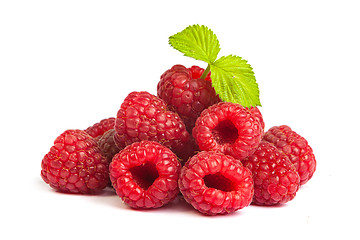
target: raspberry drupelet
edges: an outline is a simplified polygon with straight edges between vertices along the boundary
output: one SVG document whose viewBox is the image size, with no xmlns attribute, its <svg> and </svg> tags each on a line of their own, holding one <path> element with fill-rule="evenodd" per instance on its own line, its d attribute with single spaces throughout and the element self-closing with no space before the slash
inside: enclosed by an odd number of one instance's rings
<svg viewBox="0 0 360 240">
<path fill-rule="evenodd" d="M 177 159 L 176 155 L 169 149 L 156 142 L 148 141 L 136 142 L 128 146 L 115 155 L 110 166 L 110 177 L 112 184 L 118 195 L 126 204 L 133 208 L 158 208 L 170 202 L 178 195 L 179 191 L 177 183 L 181 166 Z"/>
</svg>

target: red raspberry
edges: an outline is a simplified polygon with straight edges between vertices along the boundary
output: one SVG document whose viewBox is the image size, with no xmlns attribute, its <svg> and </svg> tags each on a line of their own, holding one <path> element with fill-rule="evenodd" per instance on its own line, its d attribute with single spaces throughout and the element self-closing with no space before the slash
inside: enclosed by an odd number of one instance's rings
<svg viewBox="0 0 360 240">
<path fill-rule="evenodd" d="M 196 143 L 195 139 L 191 136 L 189 140 L 185 146 L 184 146 L 183 150 L 176 153 L 181 162 L 182 165 L 186 165 L 185 164 L 189 159 L 200 151 L 200 150 L 197 144 Z"/>
<path fill-rule="evenodd" d="M 202 75 L 204 71 L 204 69 L 200 67 L 197 66 L 193 66 L 189 68 L 191 76 L 192 79 L 196 79 L 201 78 Z M 205 78 L 205 80 L 210 81 L 211 83 L 211 79 L 210 77 L 211 73 L 209 72 Z M 181 68 L 184 68 L 184 66 L 180 65 L 176 65 L 173 67 L 178 66 Z"/>
<path fill-rule="evenodd" d="M 189 140 L 189 134 L 186 130 L 185 125 L 177 114 L 167 110 L 165 102 L 161 99 L 147 92 L 131 92 L 125 99 L 121 106 L 120 110 L 118 111 L 115 123 L 115 132 L 114 139 L 119 148 L 123 148 L 131 143 L 144 140 L 155 141 L 160 143 L 177 153 L 182 151 Z"/>
<path fill-rule="evenodd" d="M 253 203 L 259 205 L 274 205 L 280 203 L 286 203 L 294 198 L 299 188 L 300 178 L 295 168 L 286 155 L 282 151 L 277 149 L 273 144 L 266 142 L 261 142 L 254 154 L 243 160 L 242 161 L 243 165 L 252 171 L 254 182 L 254 194 Z"/>
<path fill-rule="evenodd" d="M 114 139 L 115 129 L 110 129 L 101 136 L 97 141 L 97 142 L 102 154 L 107 160 L 109 164 L 111 163 L 112 159 L 116 153 L 117 154 L 120 150 L 120 149 L 115 143 Z"/>
<path fill-rule="evenodd" d="M 265 124 L 263 118 L 263 117 L 260 111 L 257 107 L 250 107 L 252 108 L 248 109 L 257 119 L 259 121 L 263 131 L 263 133 L 265 128 Z"/>
<path fill-rule="evenodd" d="M 72 193 L 92 193 L 98 190 L 105 188 L 108 182 L 109 175 L 108 172 L 108 164 L 105 158 L 101 155 L 100 150 L 95 140 L 83 130 L 67 130 L 58 137 L 57 137 L 49 152 L 44 157 L 41 164 L 41 176 L 45 182 L 58 191 Z"/>
<path fill-rule="evenodd" d="M 118 153 L 119 153 L 120 149 L 115 143 L 114 139 L 115 129 L 110 129 L 101 136 L 100 135 L 97 139 L 97 143 L 101 151 L 101 153 L 106 159 L 109 165 L 111 163 L 114 156 Z M 110 180 L 108 185 L 111 187 L 111 182 Z"/>
<path fill-rule="evenodd" d="M 263 130 L 260 121 L 249 110 L 238 104 L 226 102 L 221 102 L 214 105 L 203 111 L 197 120 L 192 133 L 201 150 L 212 151 L 218 151 L 232 156 L 240 160 L 252 154 L 256 149 L 261 140 Z"/>
<path fill-rule="evenodd" d="M 163 73 L 157 86 L 157 95 L 165 101 L 171 111 L 177 112 L 184 122 L 189 132 L 191 132 L 196 120 L 202 111 L 212 105 L 220 101 L 220 100 L 211 84 L 210 73 L 207 76 L 205 80 L 200 78 L 205 69 L 195 66 L 188 68 L 181 65 L 175 65 L 170 69 Z"/>
<path fill-rule="evenodd" d="M 302 185 L 311 179 L 316 169 L 316 160 L 312 149 L 309 145 L 306 139 L 301 136 L 295 132 L 288 126 L 284 125 L 280 126 L 276 126 L 269 129 L 264 135 L 264 140 L 274 144 L 278 148 L 282 150 L 289 158 L 296 168 L 300 176 L 300 184 Z"/>
<path fill-rule="evenodd" d="M 253 182 L 250 171 L 246 168 L 242 166 L 241 162 L 230 156 L 215 152 L 209 152 L 203 151 L 192 157 L 181 170 L 179 181 L 179 188 L 185 200 L 201 213 L 208 215 L 225 214 L 233 212 L 248 206 L 251 202 L 253 195 Z"/>
<path fill-rule="evenodd" d="M 112 163 L 110 165 L 110 177 L 113 185 L 119 197 L 132 208 L 158 208 L 166 204 L 172 200 L 178 195 L 179 191 L 177 183 L 181 166 L 177 159 L 176 155 L 169 149 L 156 142 L 146 141 L 133 143 L 114 156 Z"/>
<path fill-rule="evenodd" d="M 102 135 L 109 130 L 114 128 L 115 120 L 115 118 L 113 117 L 109 117 L 111 118 L 104 119 L 97 123 L 96 123 L 92 126 L 88 127 L 85 131 L 86 132 L 91 136 L 94 138 L 98 137 Z"/>
</svg>

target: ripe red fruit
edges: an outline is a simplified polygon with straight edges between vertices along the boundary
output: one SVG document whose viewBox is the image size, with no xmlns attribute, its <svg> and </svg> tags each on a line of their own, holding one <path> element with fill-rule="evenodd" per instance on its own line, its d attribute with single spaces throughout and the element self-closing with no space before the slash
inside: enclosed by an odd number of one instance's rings
<svg viewBox="0 0 360 240">
<path fill-rule="evenodd" d="M 120 149 L 115 143 L 114 139 L 115 129 L 110 129 L 102 135 L 96 138 L 98 146 L 99 146 L 101 153 L 106 159 L 109 165 L 111 163 L 114 156 L 118 153 L 119 153 Z M 111 186 L 111 182 L 110 180 L 108 185 Z"/>
<path fill-rule="evenodd" d="M 296 168 L 299 174 L 300 178 L 300 184 L 302 185 L 311 179 L 316 169 L 316 160 L 312 149 L 309 145 L 306 139 L 301 136 L 294 131 L 288 126 L 283 125 L 281 126 L 276 126 L 269 129 L 264 135 L 264 140 L 274 144 L 277 148 L 282 150 L 289 158 Z"/>
<path fill-rule="evenodd" d="M 133 208 L 158 208 L 166 204 L 172 200 L 177 196 L 179 191 L 177 183 L 181 166 L 177 159 L 176 155 L 169 149 L 156 142 L 146 141 L 132 143 L 113 157 L 112 163 L 110 165 L 110 177 L 114 188 L 119 197 L 128 205 Z"/>
<path fill-rule="evenodd" d="M 48 153 L 44 157 L 41 164 L 41 176 L 43 180 L 53 188 L 61 192 L 76 193 L 92 193 L 98 190 L 105 188 L 108 182 L 108 164 L 105 158 L 101 154 L 100 150 L 95 140 L 83 130 L 67 130 L 56 138 L 53 145 Z"/>
<path fill-rule="evenodd" d="M 99 147 L 103 156 L 107 159 L 108 163 L 110 164 L 114 155 L 118 153 L 120 150 L 120 149 L 115 143 L 114 139 L 115 129 L 110 129 L 101 136 L 97 141 Z"/>
<path fill-rule="evenodd" d="M 259 205 L 274 205 L 280 203 L 285 203 L 293 199 L 300 186 L 300 178 L 295 168 L 286 155 L 282 151 L 277 149 L 273 144 L 266 142 L 261 142 L 254 154 L 243 160 L 242 161 L 243 165 L 249 169 L 252 173 L 254 181 L 254 194 L 253 203 Z"/>
<path fill-rule="evenodd" d="M 104 119 L 99 122 L 94 124 L 86 129 L 85 130 L 88 134 L 94 138 L 100 137 L 101 136 L 106 132 L 109 130 L 114 128 L 115 120 L 115 118 L 113 117 L 109 117 L 111 118 Z"/>
<path fill-rule="evenodd" d="M 126 97 L 119 110 L 115 122 L 115 132 L 114 139 L 119 148 L 122 148 L 135 142 L 144 140 L 155 141 L 160 143 L 174 151 L 176 153 L 182 151 L 189 140 L 189 134 L 186 130 L 185 125 L 177 114 L 168 110 L 167 110 L 165 102 L 161 99 L 147 92 L 132 92 Z"/>
<path fill-rule="evenodd" d="M 178 113 L 184 122 L 188 131 L 191 132 L 196 120 L 202 111 L 212 105 L 220 101 L 220 100 L 211 84 L 210 73 L 206 76 L 205 80 L 200 78 L 205 69 L 195 66 L 188 68 L 181 65 L 174 65 L 172 68 L 163 73 L 157 86 L 157 95 L 166 102 L 170 110 Z"/>
<path fill-rule="evenodd" d="M 185 200 L 201 213 L 208 215 L 225 214 L 233 212 L 248 206 L 251 202 L 253 195 L 253 183 L 250 170 L 242 166 L 241 162 L 230 156 L 215 152 L 209 152 L 203 151 L 192 157 L 181 170 L 179 181 L 179 188 Z"/>
<path fill-rule="evenodd" d="M 265 123 L 263 119 L 263 117 L 260 111 L 257 107 L 252 107 L 249 109 L 248 107 L 248 109 L 255 117 L 260 123 L 261 126 L 264 133 L 265 126 Z"/>
<path fill-rule="evenodd" d="M 191 135 L 190 138 L 186 145 L 184 145 L 183 150 L 176 153 L 176 154 L 181 162 L 182 165 L 184 165 L 189 159 L 200 151 L 200 150 L 195 140 Z"/>
<path fill-rule="evenodd" d="M 201 150 L 210 151 L 218 151 L 232 156 L 240 160 L 252 154 L 256 149 L 261 140 L 263 133 L 263 129 L 261 123 L 258 119 L 258 117 L 254 115 L 246 108 L 238 104 L 227 102 L 221 102 L 214 105 L 203 111 L 197 120 L 192 133 Z"/>
</svg>

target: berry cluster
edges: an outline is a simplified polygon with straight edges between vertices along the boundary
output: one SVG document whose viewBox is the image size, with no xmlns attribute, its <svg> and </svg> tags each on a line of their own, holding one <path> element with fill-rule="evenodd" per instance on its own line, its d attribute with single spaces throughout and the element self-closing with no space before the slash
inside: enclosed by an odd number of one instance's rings
<svg viewBox="0 0 360 240">
<path fill-rule="evenodd" d="M 108 186 L 113 188 L 124 203 L 133 208 L 149 209 L 162 207 L 178 197 L 182 197 L 197 210 L 206 215 L 228 214 L 250 205 L 274 205 L 288 202 L 293 199 L 301 186 L 311 179 L 316 168 L 316 162 L 312 149 L 304 138 L 285 125 L 271 128 L 265 132 L 265 124 L 260 110 L 255 106 L 245 106 L 241 104 L 224 100 L 217 93 L 213 86 L 212 73 L 197 66 L 187 68 L 181 65 L 176 65 L 163 73 L 157 85 L 157 95 L 142 91 L 129 93 L 122 103 L 115 117 L 106 118 L 84 130 L 67 130 L 54 140 L 54 144 L 43 158 L 41 165 L 41 176 L 45 182 L 58 191 L 70 193 L 94 194 Z"/>
</svg>

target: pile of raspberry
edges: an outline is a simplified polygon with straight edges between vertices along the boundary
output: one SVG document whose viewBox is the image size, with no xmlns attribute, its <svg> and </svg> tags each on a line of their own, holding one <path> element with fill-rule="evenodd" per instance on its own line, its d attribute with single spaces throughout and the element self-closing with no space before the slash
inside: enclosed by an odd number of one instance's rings
<svg viewBox="0 0 360 240">
<path fill-rule="evenodd" d="M 41 165 L 41 176 L 44 181 L 57 191 L 69 193 L 96 194 L 106 187 L 113 188 L 125 204 L 132 208 L 139 209 L 159 208 L 178 198 L 182 198 L 202 214 L 209 215 L 226 214 L 234 212 L 251 204 L 268 206 L 285 203 L 292 200 L 301 186 L 311 179 L 316 169 L 316 160 L 308 141 L 286 125 L 276 126 L 264 131 L 265 125 L 262 115 L 257 107 L 246 108 L 239 104 L 221 101 L 211 84 L 210 74 L 204 79 L 200 78 L 205 69 L 195 66 L 188 68 L 181 65 L 175 65 L 161 75 L 157 88 L 157 95 L 142 91 L 129 93 L 122 103 L 115 117 L 105 119 L 83 130 L 77 129 L 67 130 L 56 138 L 53 145 L 43 159 Z"/>
</svg>

